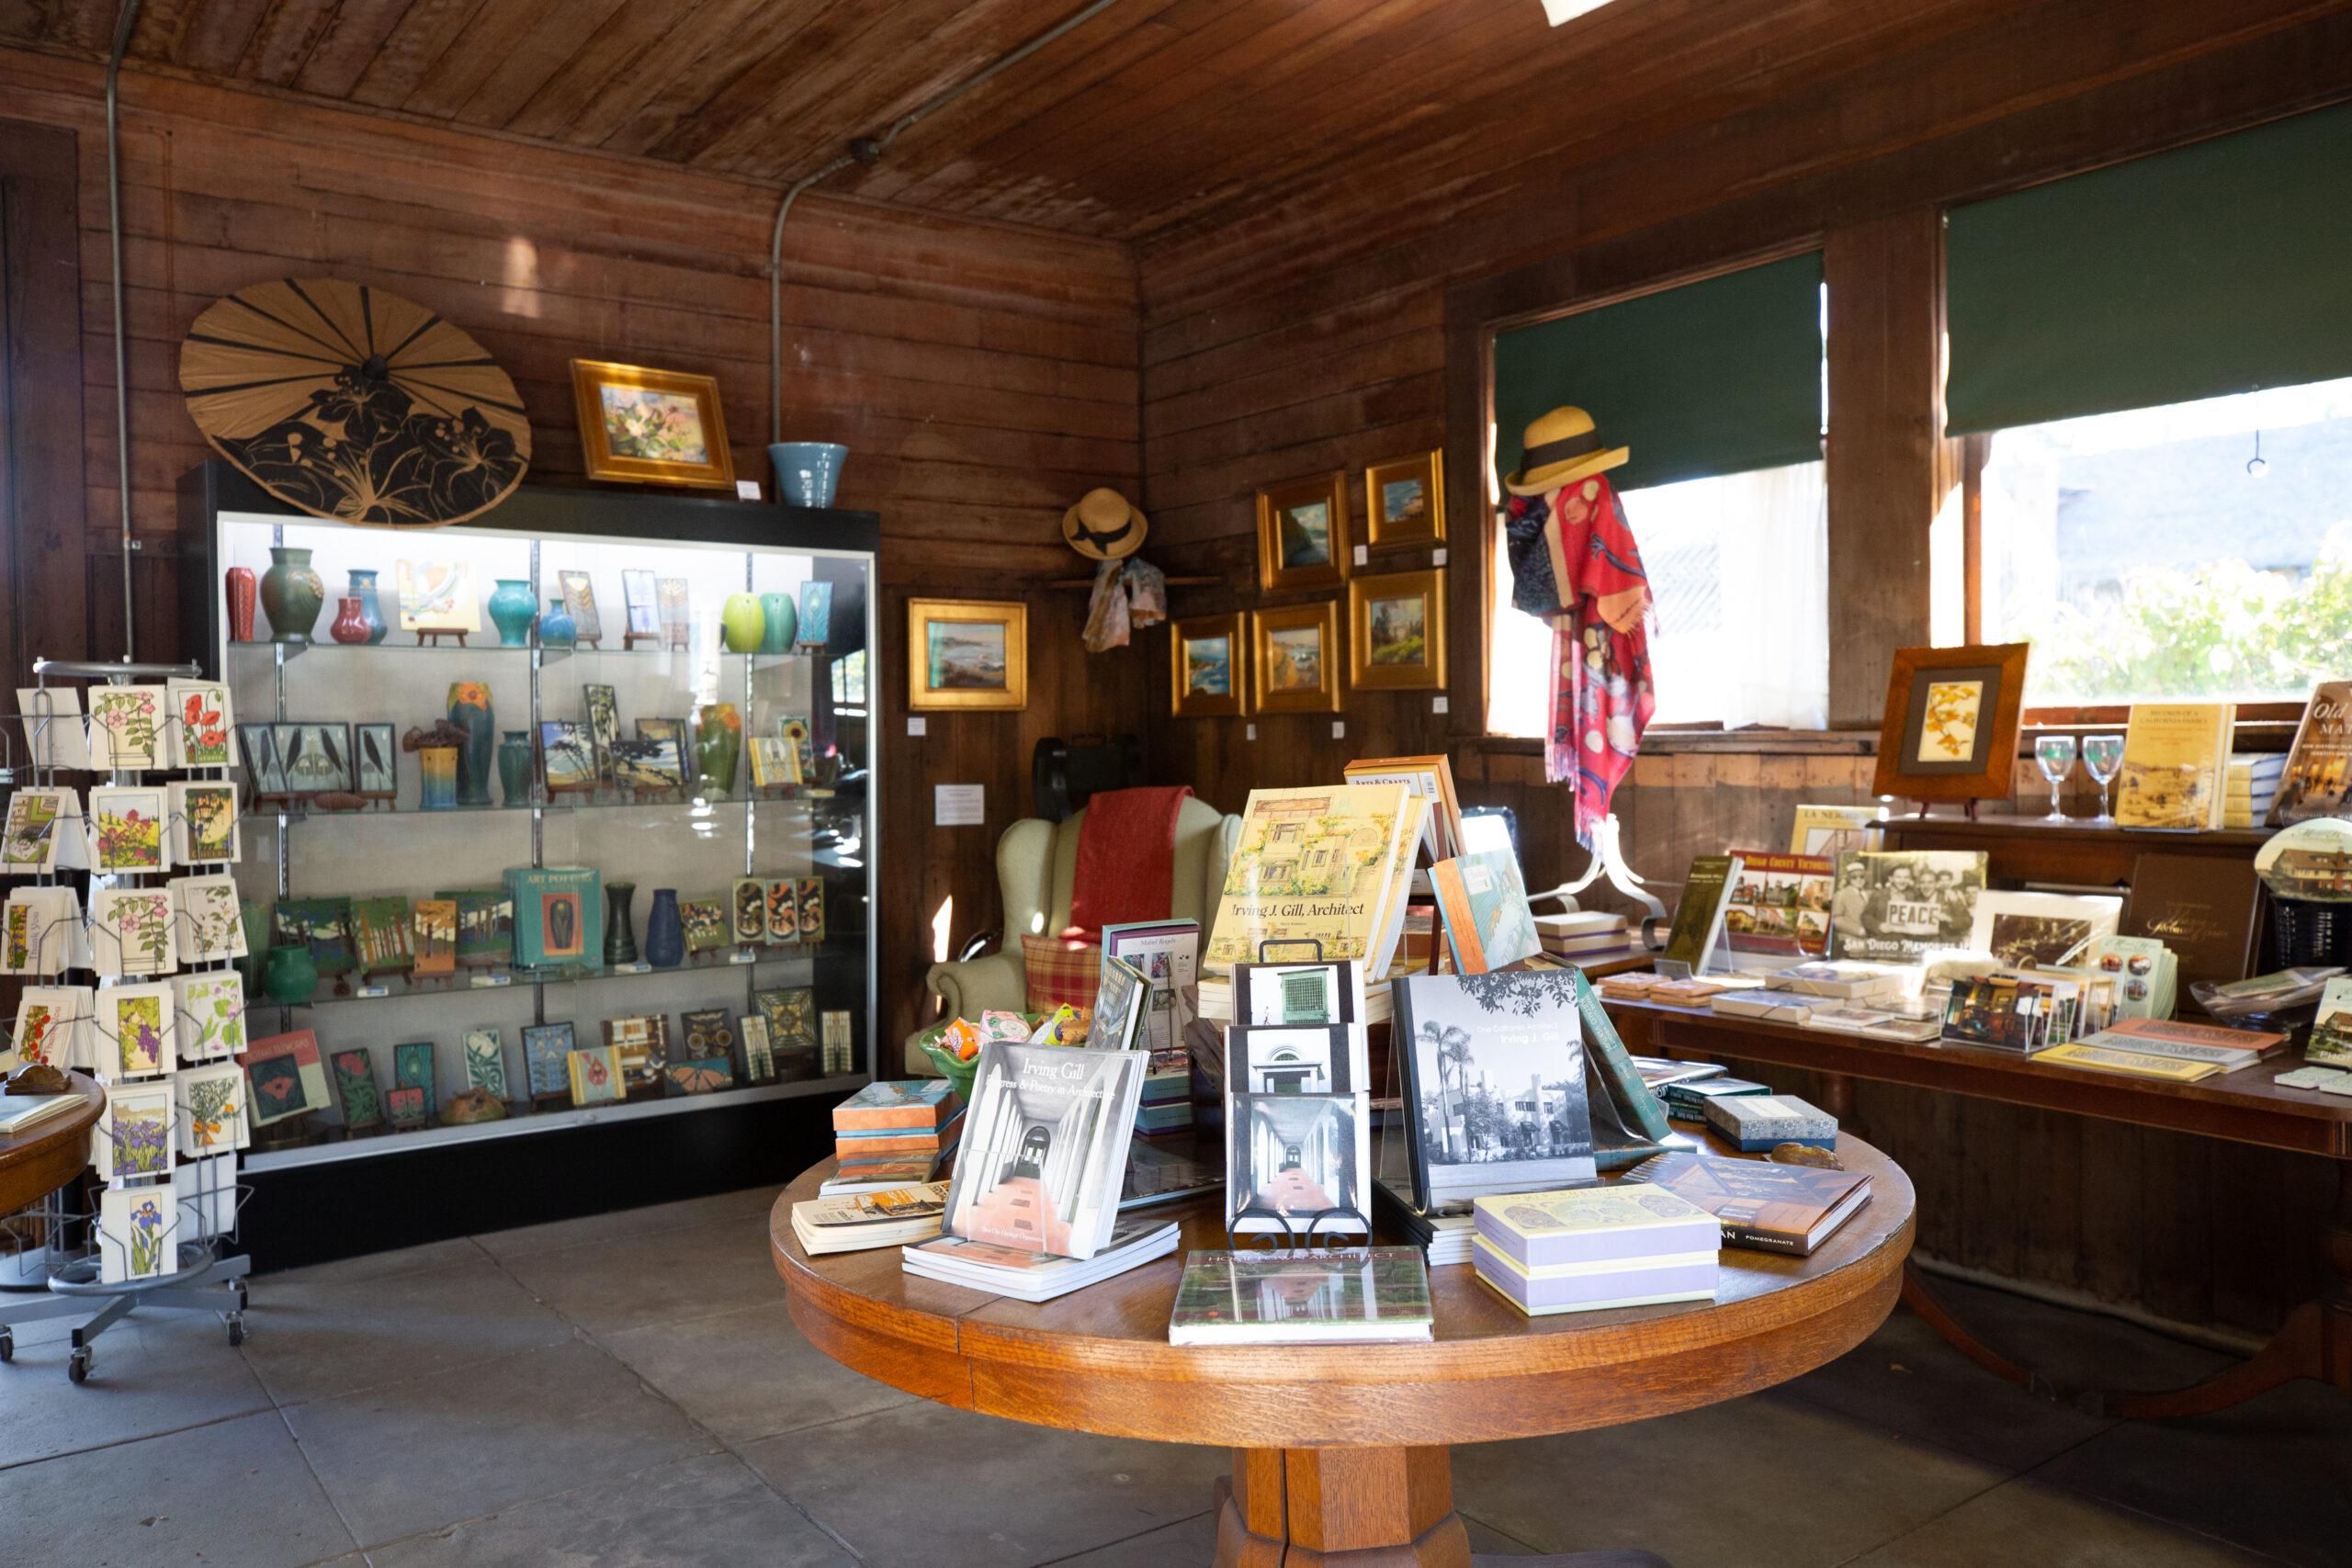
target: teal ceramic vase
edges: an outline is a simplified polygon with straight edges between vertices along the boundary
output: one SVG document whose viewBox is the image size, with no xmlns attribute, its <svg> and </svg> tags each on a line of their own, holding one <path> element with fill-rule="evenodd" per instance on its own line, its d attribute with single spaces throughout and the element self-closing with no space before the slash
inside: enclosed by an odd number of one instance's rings
<svg viewBox="0 0 2352 1568">
<path fill-rule="evenodd" d="M 503 805 L 516 807 L 529 805 L 533 766 L 533 752 L 528 731 L 505 731 L 500 742 L 496 760 Z"/>
<path fill-rule="evenodd" d="M 269 906 L 258 900 L 240 899 L 240 919 L 245 939 L 246 953 L 232 962 L 243 978 L 244 995 L 250 1002 L 262 998 L 266 967 L 270 949 Z"/>
<path fill-rule="evenodd" d="M 378 595 L 378 570 L 353 569 L 349 572 L 348 596 L 360 599 L 363 617 L 369 629 L 369 635 L 366 640 L 370 646 L 381 643 L 387 637 L 389 627 L 381 614 Z"/>
<path fill-rule="evenodd" d="M 768 654 L 786 653 L 791 651 L 797 628 L 797 617 L 794 595 L 783 592 L 770 592 L 761 596 L 764 626 L 759 651 Z"/>
<path fill-rule="evenodd" d="M 303 1004 L 310 1000 L 318 980 L 318 970 L 307 946 L 303 944 L 273 946 L 269 953 L 264 980 L 264 991 L 268 999 L 282 1006 Z"/>
<path fill-rule="evenodd" d="M 548 607 L 539 618 L 539 639 L 542 647 L 569 649 L 575 646 L 577 634 L 576 623 L 559 597 L 550 597 Z"/>
<path fill-rule="evenodd" d="M 460 806 L 486 806 L 492 804 L 489 789 L 497 739 L 494 713 L 488 687 L 483 682 L 458 682 L 449 688 L 448 718 L 467 734 L 467 742 L 458 750 L 457 775 L 457 803 Z"/>
<path fill-rule="evenodd" d="M 724 648 L 728 652 L 749 653 L 760 651 L 765 627 L 764 615 L 759 597 L 748 592 L 729 595 L 723 605 L 721 617 Z"/>
<path fill-rule="evenodd" d="M 273 564 L 261 579 L 258 591 L 259 603 L 271 628 L 271 640 L 289 644 L 307 644 L 325 600 L 324 583 L 311 565 L 311 549 L 273 546 L 270 551 Z"/>
<path fill-rule="evenodd" d="M 633 964 L 639 960 L 633 931 L 633 908 L 634 884 L 623 881 L 605 884 L 608 910 L 605 925 L 603 960 L 607 966 Z"/>
<path fill-rule="evenodd" d="M 495 591 L 487 601 L 491 617 L 499 633 L 501 647 L 527 646 L 531 626 L 537 612 L 537 602 L 529 582 L 524 580 L 497 580 Z"/>
<path fill-rule="evenodd" d="M 429 811 L 455 809 L 458 803 L 457 782 L 459 752 L 457 747 L 431 746 L 418 750 L 422 787 L 418 809 Z"/>
<path fill-rule="evenodd" d="M 646 960 L 660 968 L 676 967 L 684 961 L 685 950 L 681 914 L 675 889 L 663 888 L 655 890 L 649 918 L 645 952 Z"/>
<path fill-rule="evenodd" d="M 781 499 L 794 506 L 821 508 L 831 507 L 847 449 L 840 444 L 817 442 L 787 442 L 769 445 L 768 450 Z"/>
</svg>

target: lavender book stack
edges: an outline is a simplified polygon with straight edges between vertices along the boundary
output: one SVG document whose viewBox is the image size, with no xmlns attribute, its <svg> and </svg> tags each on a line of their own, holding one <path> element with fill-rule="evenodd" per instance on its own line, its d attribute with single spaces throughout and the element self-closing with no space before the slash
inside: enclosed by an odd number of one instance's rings
<svg viewBox="0 0 2352 1568">
<path fill-rule="evenodd" d="M 1480 1280 L 1531 1315 L 1714 1298 L 1717 1282 L 1720 1224 L 1707 1211 L 1662 1190 L 1620 1186 L 1477 1198 L 1473 1265 Z"/>
</svg>

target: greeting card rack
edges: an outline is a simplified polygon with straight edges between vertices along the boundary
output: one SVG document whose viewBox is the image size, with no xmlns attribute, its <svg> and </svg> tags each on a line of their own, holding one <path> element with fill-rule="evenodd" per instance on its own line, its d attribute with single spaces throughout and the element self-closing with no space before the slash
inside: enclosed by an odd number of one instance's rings
<svg viewBox="0 0 2352 1568">
<path fill-rule="evenodd" d="M 0 1361 L 13 1360 L 15 1325 L 90 1314 L 73 1332 L 67 1375 L 79 1385 L 93 1371 L 96 1339 L 135 1308 L 211 1312 L 222 1316 L 232 1348 L 244 1340 L 250 1258 L 228 1253 L 245 1191 L 236 1181 L 234 1138 L 212 1156 L 175 1164 L 185 1114 L 175 1071 L 141 1076 L 141 1086 L 163 1084 L 170 1097 L 163 1134 L 162 1168 L 152 1175 L 111 1176 L 93 1207 L 81 1206 L 74 1183 L 48 1195 L 37 1209 L 0 1221 L 18 1241 L 18 1279 L 29 1284 L 23 1263 L 36 1236 L 46 1296 L 0 1294 Z M 54 660 L 36 659 L 26 715 L 31 788 L 56 788 L 62 749 L 51 728 L 70 718 L 51 694 L 51 680 L 84 680 L 115 686 L 202 677 L 198 665 Z M 130 1083 L 120 1037 L 104 1022 L 107 1009 L 100 1004 L 74 1031 L 73 1060 L 57 1064 L 94 1070 L 110 1097 Z M 122 933 L 96 919 L 96 892 L 107 887 L 142 887 L 163 873 L 91 870 L 80 916 L 83 952 L 94 953 L 103 935 L 125 952 Z M 119 768 L 109 746 L 107 781 L 113 787 L 136 787 L 152 770 Z M 167 706 L 155 719 L 157 736 L 170 736 L 183 717 Z M 226 780 L 226 766 L 177 768 L 191 778 Z M 96 997 L 132 977 L 92 973 Z M 51 867 L 35 874 L 36 886 L 59 886 L 60 873 Z M 157 824 L 159 858 L 175 826 L 166 819 Z M 187 965 L 197 972 L 227 971 L 226 958 Z M 34 947 L 42 963 L 49 957 L 46 934 Z M 107 1210 L 119 1209 L 121 1224 L 108 1224 Z M 107 1136 L 111 1113 L 94 1137 Z"/>
</svg>

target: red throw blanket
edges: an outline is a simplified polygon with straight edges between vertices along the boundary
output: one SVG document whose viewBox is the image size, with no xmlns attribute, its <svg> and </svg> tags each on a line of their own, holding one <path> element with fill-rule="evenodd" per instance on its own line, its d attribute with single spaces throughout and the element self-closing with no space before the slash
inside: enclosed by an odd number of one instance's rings
<svg viewBox="0 0 2352 1568">
<path fill-rule="evenodd" d="M 1167 919 L 1171 911 L 1174 839 L 1182 801 L 1193 794 L 1189 786 L 1136 788 L 1094 794 L 1090 799 L 1082 823 L 1074 874 L 1071 931 L 1094 940 L 1103 925 Z"/>
</svg>

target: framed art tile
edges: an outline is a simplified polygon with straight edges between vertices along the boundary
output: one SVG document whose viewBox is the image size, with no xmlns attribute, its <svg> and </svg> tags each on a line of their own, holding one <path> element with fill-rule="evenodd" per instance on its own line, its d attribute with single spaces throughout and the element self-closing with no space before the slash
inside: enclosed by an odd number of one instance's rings
<svg viewBox="0 0 2352 1568">
<path fill-rule="evenodd" d="M 503 1100 L 509 1096 L 502 1030 L 492 1027 L 468 1031 L 460 1037 L 468 1088 L 483 1089 L 495 1099 Z"/>
<path fill-rule="evenodd" d="M 654 572 L 644 569 L 624 569 L 621 574 L 628 632 L 634 635 L 659 637 L 662 622 L 661 606 Z"/>
<path fill-rule="evenodd" d="M 734 881 L 730 897 L 730 921 L 732 941 L 739 944 L 764 942 L 767 932 L 766 895 L 767 883 L 763 878 L 744 877 Z"/>
<path fill-rule="evenodd" d="M 1872 794 L 1928 801 L 2007 798 L 2014 789 L 2029 644 L 1900 649 L 1894 653 L 1882 728 Z"/>
<path fill-rule="evenodd" d="M 525 1026 L 522 1031 L 527 1080 L 532 1096 L 565 1093 L 570 1085 L 568 1060 L 576 1046 L 573 1026 L 569 1021 L 546 1024 Z"/>
<path fill-rule="evenodd" d="M 798 910 L 798 940 L 804 942 L 820 942 L 824 940 L 826 925 L 824 883 L 821 878 L 797 878 Z"/>
<path fill-rule="evenodd" d="M 183 1070 L 171 1081 L 177 1097 L 179 1151 L 188 1158 L 203 1157 L 247 1147 L 251 1140 L 245 1109 L 245 1076 L 234 1063 L 223 1063 Z"/>
<path fill-rule="evenodd" d="M 680 1016 L 680 1033 L 673 1048 L 679 1060 L 691 1060 L 721 1055 L 732 1062 L 738 1039 L 732 1014 L 727 1009 L 684 1010 Z"/>
<path fill-rule="evenodd" d="M 416 1087 L 393 1087 L 383 1095 L 387 1115 L 395 1130 L 413 1130 L 426 1125 L 431 1117 L 432 1106 L 425 1090 Z"/>
<path fill-rule="evenodd" d="M 336 1092 L 342 1105 L 346 1127 L 355 1130 L 379 1126 L 386 1120 L 382 1099 L 375 1078 L 370 1052 L 363 1046 L 335 1051 L 331 1057 Z"/>
<path fill-rule="evenodd" d="M 727 906 L 721 899 L 681 900 L 679 906 L 681 923 L 687 951 L 692 953 L 709 951 L 729 945 L 729 925 Z"/>
<path fill-rule="evenodd" d="M 616 1060 L 630 1086 L 650 1086 L 659 1081 L 661 1066 L 667 1057 L 668 1028 L 664 1014 L 626 1016 L 602 1021 L 603 1043 L 616 1053 Z"/>
<path fill-rule="evenodd" d="M 325 1071 L 313 1031 L 303 1029 L 251 1042 L 242 1059 L 248 1081 L 248 1115 L 253 1126 L 266 1126 L 301 1113 L 327 1109 L 328 1093 Z"/>
<path fill-rule="evenodd" d="M 1364 476 L 1368 541 L 1373 547 L 1442 540 L 1445 537 L 1442 450 L 1434 450 L 1371 466 Z"/>
<path fill-rule="evenodd" d="M 395 581 L 400 630 L 410 632 L 442 632 L 472 633 L 481 630 L 481 612 L 471 561 L 396 561 Z"/>
<path fill-rule="evenodd" d="M 743 1055 L 746 1082 L 755 1085 L 765 1084 L 775 1080 L 776 1071 L 765 1018 L 755 1012 L 741 1015 L 739 1021 L 743 1043 Z"/>
<path fill-rule="evenodd" d="M 178 1196 L 175 1183 L 164 1182 L 133 1189 L 106 1190 L 100 1194 L 100 1275 L 102 1282 L 119 1283 L 175 1272 L 177 1265 L 177 1241 L 180 1218 Z"/>
<path fill-rule="evenodd" d="M 598 784 L 610 786 L 615 781 L 612 749 L 619 738 L 616 689 L 609 684 L 589 683 L 582 686 L 584 721 Z"/>
<path fill-rule="evenodd" d="M 571 1052 L 567 1059 L 568 1085 L 573 1105 L 582 1106 L 617 1101 L 625 1097 L 624 1075 L 618 1055 L 612 1045 L 601 1045 Z"/>
<path fill-rule="evenodd" d="M 169 1081 L 151 1084 L 107 1086 L 105 1109 L 92 1139 L 93 1162 L 102 1179 L 112 1181 L 171 1174 L 175 1148 L 174 1090 Z"/>
<path fill-rule="evenodd" d="M 601 641 L 601 624 L 594 590 L 592 574 L 583 570 L 559 570 L 557 576 L 565 609 L 575 624 L 575 640 L 580 643 L 594 644 Z"/>
<path fill-rule="evenodd" d="M 673 1095 L 695 1095 L 710 1093 L 731 1088 L 733 1080 L 731 1059 L 726 1057 L 692 1058 L 668 1065 L 664 1071 L 666 1091 Z"/>
<path fill-rule="evenodd" d="M 242 977 L 232 970 L 179 975 L 172 979 L 175 1010 L 175 1054 L 181 1064 L 216 1061 L 234 1056 L 246 1050 L 246 1017 Z"/>
<path fill-rule="evenodd" d="M 434 1095 L 435 1048 L 432 1042 L 410 1042 L 394 1045 L 395 1086 L 401 1088 L 422 1089 L 429 1100 Z"/>
<path fill-rule="evenodd" d="M 276 727 L 269 724 L 248 724 L 239 726 L 241 749 L 249 782 L 256 797 L 260 799 L 282 798 L 289 794 L 284 770 L 276 747 Z"/>
<path fill-rule="evenodd" d="M 1026 707 L 1026 605 L 1022 603 L 911 599 L 908 602 L 910 707 L 918 710 L 1017 711 Z"/>
<path fill-rule="evenodd" d="M 1248 714 L 1246 617 L 1238 614 L 1191 618 L 1171 623 L 1171 712 L 1180 716 L 1239 716 Z"/>
<path fill-rule="evenodd" d="M 1353 686 L 1370 689 L 1442 689 L 1445 684 L 1445 569 L 1439 569 L 1352 578 L 1348 585 L 1350 677 Z"/>
<path fill-rule="evenodd" d="M 1339 616 L 1337 601 L 1251 613 L 1251 653 L 1254 709 L 1260 713 L 1338 711 L 1341 705 L 1338 667 Z"/>
<path fill-rule="evenodd" d="M 675 484 L 733 492 L 735 478 L 717 380 L 713 377 L 578 359 L 571 362 L 582 451 L 591 479 Z"/>
<path fill-rule="evenodd" d="M 541 720 L 541 747 L 545 779 L 549 795 L 591 792 L 596 787 L 598 775 L 594 743 L 585 726 L 574 720 Z"/>
<path fill-rule="evenodd" d="M 418 898 L 412 907 L 412 948 L 413 958 L 413 973 L 419 976 L 448 976 L 455 973 L 458 932 L 458 901 L 447 898 Z"/>
<path fill-rule="evenodd" d="M 676 741 L 667 739 L 637 739 L 614 741 L 610 749 L 615 783 L 619 788 L 639 794 L 682 789 L 684 784 L 684 763 Z"/>
<path fill-rule="evenodd" d="M 1350 556 L 1347 534 L 1347 503 L 1344 470 L 1290 481 L 1258 491 L 1256 500 L 1261 588 L 1271 592 L 1337 586 L 1346 576 Z"/>
<path fill-rule="evenodd" d="M 398 750 L 394 726 L 386 722 L 356 725 L 353 731 L 354 759 L 356 776 L 356 793 L 366 797 L 390 800 L 396 796 Z"/>
<path fill-rule="evenodd" d="M 289 794 L 353 793 L 356 782 L 352 763 L 350 726 L 345 724 L 289 723 L 272 726 L 278 761 Z"/>
<path fill-rule="evenodd" d="M 765 939 L 772 943 L 791 943 L 799 941 L 797 889 L 795 879 L 789 878 L 767 879 L 765 886 L 766 921 Z"/>
</svg>

